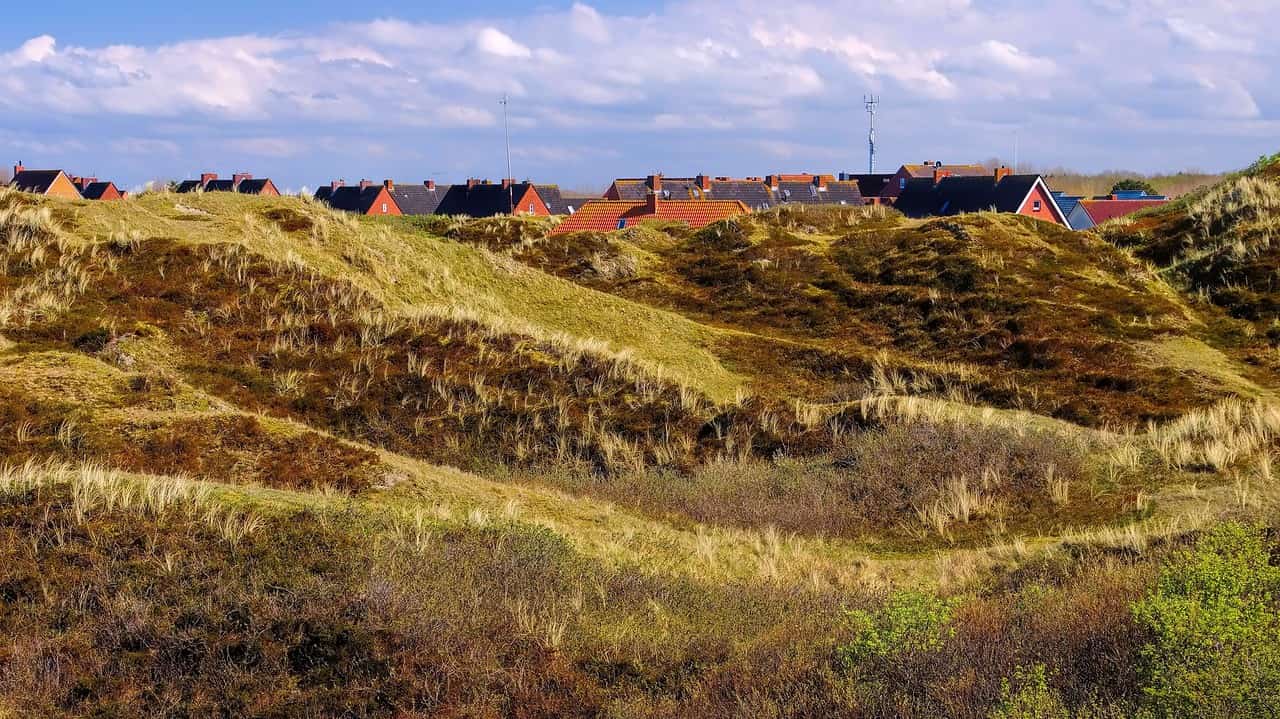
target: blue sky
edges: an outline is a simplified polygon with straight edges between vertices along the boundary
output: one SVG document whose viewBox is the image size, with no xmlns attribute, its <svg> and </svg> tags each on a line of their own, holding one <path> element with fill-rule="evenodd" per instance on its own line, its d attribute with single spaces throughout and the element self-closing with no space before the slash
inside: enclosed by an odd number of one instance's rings
<svg viewBox="0 0 1280 719">
<path fill-rule="evenodd" d="M 1275 0 L 1091 0 L 1050 4 L 987 0 L 932 0 L 810 3 L 803 0 L 687 0 L 683 2 L 381 3 L 222 0 L 214 4 L 122 0 L 108 4 L 48 0 L 17 5 L 0 27 L 0 154 L 34 165 L 114 178 L 127 187 L 209 171 L 250 171 L 294 190 L 335 179 L 456 180 L 504 175 L 500 95 L 510 94 L 514 174 L 582 189 L 600 189 L 614 176 L 652 173 L 741 175 L 864 169 L 866 120 L 860 97 L 870 91 L 882 97 L 878 128 L 881 167 L 929 159 L 957 162 L 1013 157 L 1015 142 L 1025 165 L 1082 169 L 1231 169 L 1280 149 L 1280 8 Z"/>
</svg>

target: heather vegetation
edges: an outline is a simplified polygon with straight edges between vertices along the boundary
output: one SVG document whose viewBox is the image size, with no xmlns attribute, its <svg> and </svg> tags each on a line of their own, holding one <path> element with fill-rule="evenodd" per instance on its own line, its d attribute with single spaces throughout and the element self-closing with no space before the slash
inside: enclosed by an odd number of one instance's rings
<svg viewBox="0 0 1280 719">
<path fill-rule="evenodd" d="M 1276 166 L 1264 163 L 1216 188 L 1098 232 L 1076 233 L 994 213 L 915 222 L 883 208 L 779 208 L 700 230 L 656 223 L 605 234 L 548 235 L 553 220 L 353 218 L 300 199 L 151 193 L 114 203 L 63 202 L 0 192 L 0 716 L 884 717 L 1204 717 L 1273 715 L 1280 673 L 1276 450 L 1280 447 L 1276 345 L 1262 298 Z"/>
</svg>

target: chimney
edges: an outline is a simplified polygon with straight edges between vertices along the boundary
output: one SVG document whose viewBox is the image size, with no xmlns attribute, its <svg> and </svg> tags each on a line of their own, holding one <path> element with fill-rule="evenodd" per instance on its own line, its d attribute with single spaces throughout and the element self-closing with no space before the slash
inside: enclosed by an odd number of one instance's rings
<svg viewBox="0 0 1280 719">
<path fill-rule="evenodd" d="M 650 190 L 646 196 L 646 213 L 650 215 L 657 215 L 657 209 L 659 198 L 660 190 Z M 660 184 L 660 177 L 659 179 L 659 186 Z"/>
<path fill-rule="evenodd" d="M 235 173 L 232 178 L 233 186 L 238 186 L 242 181 L 247 180 L 253 179 L 252 174 L 248 173 Z"/>
<path fill-rule="evenodd" d="M 390 179 L 385 179 L 383 183 L 384 188 L 385 188 L 389 191 L 394 191 L 395 188 L 394 181 Z"/>
<path fill-rule="evenodd" d="M 998 183 L 1004 178 L 1013 174 L 1012 169 L 1002 165 L 994 170 L 994 176 L 995 182 Z"/>
<path fill-rule="evenodd" d="M 18 161 L 13 168 L 13 177 L 17 178 L 16 177 L 20 174 L 26 170 L 22 162 L 23 161 Z"/>
<path fill-rule="evenodd" d="M 371 186 L 372 184 L 368 179 L 362 179 L 359 184 L 359 189 L 363 190 Z"/>
<path fill-rule="evenodd" d="M 436 182 L 433 180 L 427 180 L 423 183 L 427 190 L 436 190 Z"/>
<path fill-rule="evenodd" d="M 696 177 L 696 181 L 699 188 L 705 192 L 711 190 L 711 177 L 701 174 Z"/>
<path fill-rule="evenodd" d="M 502 189 L 508 189 L 514 184 L 514 180 L 510 178 L 504 178 L 502 181 Z"/>
<path fill-rule="evenodd" d="M 202 173 L 200 176 L 200 183 L 202 187 L 207 185 L 210 182 L 218 179 L 218 173 Z"/>
<path fill-rule="evenodd" d="M 646 179 L 650 192 L 656 195 L 662 191 L 662 174 L 649 175 Z"/>
<path fill-rule="evenodd" d="M 771 175 L 766 176 L 765 181 L 770 190 L 776 191 L 779 187 L 779 179 L 780 179 L 778 175 L 771 174 Z"/>
<path fill-rule="evenodd" d="M 335 180 L 330 183 L 331 191 L 335 191 L 345 185 L 345 180 Z"/>
<path fill-rule="evenodd" d="M 467 188 L 470 189 L 476 187 L 480 182 L 475 178 L 469 178 L 467 181 Z"/>
</svg>

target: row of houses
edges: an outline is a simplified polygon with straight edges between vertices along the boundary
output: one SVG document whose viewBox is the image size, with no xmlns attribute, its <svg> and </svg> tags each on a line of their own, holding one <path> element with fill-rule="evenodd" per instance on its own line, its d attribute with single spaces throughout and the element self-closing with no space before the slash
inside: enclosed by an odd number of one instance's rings
<svg viewBox="0 0 1280 719">
<path fill-rule="evenodd" d="M 112 181 L 101 181 L 95 177 L 85 177 L 70 175 L 62 170 L 28 170 L 20 161 L 13 166 L 9 186 L 23 192 L 67 199 L 108 200 L 123 199 L 128 193 L 121 191 Z"/>
<path fill-rule="evenodd" d="M 704 175 L 670 178 L 661 174 L 615 179 L 600 198 L 563 193 L 557 185 L 505 179 L 499 182 L 475 179 L 460 184 L 438 185 L 434 180 L 401 184 L 389 179 L 377 184 L 366 179 L 350 185 L 338 179 L 317 188 L 314 199 L 343 211 L 369 215 L 460 215 L 484 217 L 497 215 L 567 216 L 554 230 L 558 233 L 620 229 L 649 220 L 677 221 L 698 227 L 748 212 L 788 205 L 891 205 L 909 217 L 924 218 L 987 211 L 1019 214 L 1080 230 L 1166 202 L 1167 198 L 1135 192 L 1086 199 L 1051 191 L 1042 175 L 1016 173 L 1004 166 L 992 169 L 976 164 L 946 165 L 938 161 L 903 165 L 894 173 L 778 174 L 740 178 Z M 68 198 L 115 199 L 126 196 L 113 183 L 71 176 L 60 170 L 28 170 L 20 163 L 14 167 L 14 188 Z M 177 193 L 224 192 L 277 197 L 281 192 L 272 180 L 239 172 L 226 179 L 210 172 L 172 186 Z"/>
</svg>

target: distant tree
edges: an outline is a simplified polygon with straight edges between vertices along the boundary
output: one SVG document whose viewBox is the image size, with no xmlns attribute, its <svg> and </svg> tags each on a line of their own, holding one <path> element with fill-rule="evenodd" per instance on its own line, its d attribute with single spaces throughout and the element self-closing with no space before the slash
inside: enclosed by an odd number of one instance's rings
<svg viewBox="0 0 1280 719">
<path fill-rule="evenodd" d="M 1122 192 L 1127 192 L 1142 191 L 1151 195 L 1156 195 L 1160 194 L 1152 184 L 1145 180 L 1133 178 L 1127 178 L 1116 182 L 1111 189 L 1110 194 L 1116 194 Z"/>
</svg>

